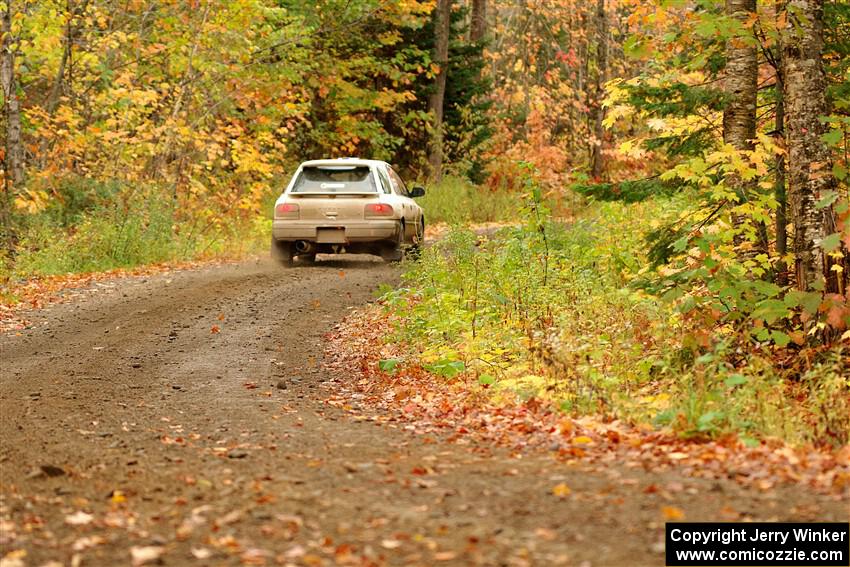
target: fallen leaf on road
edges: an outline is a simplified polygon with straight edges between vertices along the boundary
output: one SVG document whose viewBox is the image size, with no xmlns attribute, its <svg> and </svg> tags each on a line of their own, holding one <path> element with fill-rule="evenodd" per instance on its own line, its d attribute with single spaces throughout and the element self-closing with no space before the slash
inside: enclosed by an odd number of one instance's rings
<svg viewBox="0 0 850 567">
<path fill-rule="evenodd" d="M 65 523 L 71 525 L 86 525 L 92 522 L 95 516 L 89 514 L 82 511 L 79 511 L 71 515 L 65 517 Z"/>
<path fill-rule="evenodd" d="M 103 537 L 99 536 L 93 536 L 89 537 L 83 537 L 77 540 L 73 543 L 72 548 L 75 551 L 85 551 L 85 550 L 102 544 L 106 541 Z"/>
<path fill-rule="evenodd" d="M 215 334 L 220 333 L 220 327 L 217 325 L 212 325 L 211 329 L 210 330 L 211 334 Z"/>
<path fill-rule="evenodd" d="M 21 549 L 12 551 L 0 558 L 0 567 L 23 567 L 26 565 L 24 559 L 27 554 L 26 550 Z"/>
<path fill-rule="evenodd" d="M 296 559 L 302 557 L 306 552 L 305 548 L 300 545 L 296 545 L 291 548 L 285 552 L 284 557 L 288 559 Z"/>
<path fill-rule="evenodd" d="M 388 539 L 384 539 L 381 543 L 382 547 L 389 549 L 396 549 L 402 545 L 402 541 Z"/>
<path fill-rule="evenodd" d="M 132 566 L 136 567 L 156 561 L 161 557 L 165 550 L 165 548 L 160 546 L 133 546 L 130 550 Z"/>
<path fill-rule="evenodd" d="M 675 521 L 684 519 L 685 515 L 683 511 L 679 508 L 674 506 L 663 506 L 661 510 L 663 515 L 666 520 Z"/>
<path fill-rule="evenodd" d="M 850 466 L 850 443 L 841 449 L 836 455 L 836 461 L 839 465 L 846 466 Z"/>
<path fill-rule="evenodd" d="M 49 477 L 54 477 L 66 475 L 66 471 L 60 467 L 51 465 L 41 465 L 40 469 L 45 475 Z"/>
<path fill-rule="evenodd" d="M 192 556 L 197 559 L 202 560 L 210 558 L 213 552 L 208 549 L 204 548 L 192 548 L 191 551 Z"/>
<path fill-rule="evenodd" d="M 215 521 L 215 525 L 220 526 L 231 524 L 236 522 L 241 519 L 242 513 L 240 510 L 234 510 L 220 518 Z"/>
<path fill-rule="evenodd" d="M 457 556 L 457 552 L 446 551 L 444 552 L 439 552 L 434 554 L 434 559 L 437 561 L 449 561 L 454 560 Z"/>
<path fill-rule="evenodd" d="M 552 488 L 552 494 L 558 497 L 562 498 L 567 496 L 571 493 L 571 489 L 564 483 L 560 483 Z"/>
<path fill-rule="evenodd" d="M 241 555 L 240 559 L 243 565 L 265 565 L 268 552 L 262 549 L 256 548 L 246 549 Z"/>
</svg>

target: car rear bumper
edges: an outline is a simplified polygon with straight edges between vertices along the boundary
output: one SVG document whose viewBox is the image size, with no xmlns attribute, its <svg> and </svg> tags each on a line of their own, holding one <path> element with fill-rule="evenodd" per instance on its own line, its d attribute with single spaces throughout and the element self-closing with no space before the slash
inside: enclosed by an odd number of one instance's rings
<svg viewBox="0 0 850 567">
<path fill-rule="evenodd" d="M 341 238 L 348 242 L 368 242 L 394 239 L 397 235 L 399 221 L 391 220 L 348 221 L 337 223 L 319 223 L 315 221 L 303 220 L 274 220 L 272 233 L 276 240 L 290 241 L 301 240 L 316 242 L 320 240 L 321 234 L 327 234 L 326 230 L 338 229 Z"/>
</svg>

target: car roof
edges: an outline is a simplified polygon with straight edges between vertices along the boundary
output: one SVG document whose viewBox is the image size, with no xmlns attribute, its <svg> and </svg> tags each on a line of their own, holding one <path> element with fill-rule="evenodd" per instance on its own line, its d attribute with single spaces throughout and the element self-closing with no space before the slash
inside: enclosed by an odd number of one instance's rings
<svg viewBox="0 0 850 567">
<path fill-rule="evenodd" d="M 364 159 L 352 157 L 347 157 L 343 158 L 324 159 L 304 161 L 301 167 L 310 166 L 348 165 L 363 166 L 371 166 L 386 165 L 386 162 L 375 160 Z"/>
</svg>

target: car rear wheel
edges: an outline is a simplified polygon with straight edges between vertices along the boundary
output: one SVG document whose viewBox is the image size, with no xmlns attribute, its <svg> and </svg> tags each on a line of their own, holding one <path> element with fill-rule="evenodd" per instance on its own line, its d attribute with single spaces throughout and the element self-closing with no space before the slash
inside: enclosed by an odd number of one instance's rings
<svg viewBox="0 0 850 567">
<path fill-rule="evenodd" d="M 424 218 L 417 223 L 417 227 L 412 239 L 408 253 L 409 256 L 413 259 L 417 259 L 419 258 L 424 241 L 424 233 L 425 229 Z"/>
<path fill-rule="evenodd" d="M 380 254 L 385 262 L 398 262 L 402 260 L 404 256 L 403 245 L 404 247 L 404 238 L 405 228 L 402 220 L 397 227 L 395 242 L 392 244 L 388 244 L 382 247 Z"/>
<path fill-rule="evenodd" d="M 273 238 L 271 245 L 271 254 L 272 258 L 284 267 L 291 267 L 293 258 L 293 247 L 292 242 L 278 241 Z"/>
</svg>

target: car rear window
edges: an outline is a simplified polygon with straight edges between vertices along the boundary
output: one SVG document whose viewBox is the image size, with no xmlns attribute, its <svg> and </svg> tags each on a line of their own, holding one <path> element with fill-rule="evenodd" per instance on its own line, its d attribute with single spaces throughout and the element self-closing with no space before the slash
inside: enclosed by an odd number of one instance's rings
<svg viewBox="0 0 850 567">
<path fill-rule="evenodd" d="M 293 193 L 322 193 L 377 192 L 377 186 L 369 166 L 342 165 L 338 166 L 333 166 L 312 166 L 304 167 L 295 182 L 291 191 Z"/>
</svg>

